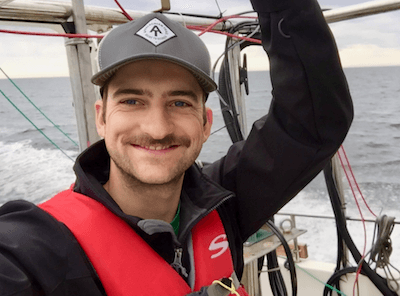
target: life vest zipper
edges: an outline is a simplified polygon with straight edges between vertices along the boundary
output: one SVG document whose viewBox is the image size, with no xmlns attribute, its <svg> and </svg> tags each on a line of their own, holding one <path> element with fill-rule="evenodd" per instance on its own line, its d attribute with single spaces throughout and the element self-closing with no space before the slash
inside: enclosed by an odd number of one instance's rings
<svg viewBox="0 0 400 296">
<path fill-rule="evenodd" d="M 182 261 L 183 249 L 181 248 L 175 248 L 175 255 L 173 263 L 170 265 L 179 273 L 177 274 L 183 275 L 186 279 L 188 276 L 188 274 L 185 267 L 182 265 Z"/>
</svg>

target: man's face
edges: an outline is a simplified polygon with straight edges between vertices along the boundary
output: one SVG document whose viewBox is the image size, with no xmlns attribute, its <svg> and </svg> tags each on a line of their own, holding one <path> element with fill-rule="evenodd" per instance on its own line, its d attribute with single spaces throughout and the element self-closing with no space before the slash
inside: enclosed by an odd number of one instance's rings
<svg viewBox="0 0 400 296">
<path fill-rule="evenodd" d="M 182 177 L 187 168 L 192 165 L 199 154 L 203 143 L 207 140 L 210 133 L 211 125 L 208 121 L 204 124 L 203 115 L 204 111 L 203 92 L 197 81 L 190 72 L 183 68 L 170 62 L 155 60 L 144 60 L 129 64 L 118 70 L 108 85 L 106 107 L 102 101 L 97 101 L 97 107 L 96 122 L 99 135 L 105 139 L 106 146 L 111 158 L 110 169 L 110 174 L 116 172 L 148 184 L 164 184 Z M 105 107 L 105 115 L 102 114 Z"/>
</svg>

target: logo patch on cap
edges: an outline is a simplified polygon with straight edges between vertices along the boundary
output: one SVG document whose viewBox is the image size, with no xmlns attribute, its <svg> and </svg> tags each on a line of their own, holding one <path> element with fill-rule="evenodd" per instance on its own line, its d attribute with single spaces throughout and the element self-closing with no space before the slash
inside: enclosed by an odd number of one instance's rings
<svg viewBox="0 0 400 296">
<path fill-rule="evenodd" d="M 137 31 L 136 35 L 140 36 L 150 42 L 154 45 L 156 46 L 176 36 L 174 32 L 173 32 L 162 22 L 159 19 L 155 18 L 151 20 L 138 31 Z"/>
</svg>

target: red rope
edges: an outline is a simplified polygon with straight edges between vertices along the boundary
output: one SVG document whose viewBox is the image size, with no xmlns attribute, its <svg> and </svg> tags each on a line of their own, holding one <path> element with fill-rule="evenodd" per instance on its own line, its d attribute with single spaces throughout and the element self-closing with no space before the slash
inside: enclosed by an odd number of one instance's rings
<svg viewBox="0 0 400 296">
<path fill-rule="evenodd" d="M 206 31 L 208 32 L 223 35 L 238 39 L 249 41 L 255 43 L 261 44 L 261 41 L 257 39 L 241 36 L 236 35 L 231 33 L 219 31 L 211 30 Z M 188 29 L 199 31 L 204 31 L 205 29 L 204 27 L 198 26 L 187 26 Z"/>
<path fill-rule="evenodd" d="M 363 254 L 360 262 L 358 262 L 359 266 L 357 269 L 355 280 L 353 287 L 353 295 L 355 295 L 356 290 L 355 290 L 358 283 L 358 279 L 361 272 L 363 262 L 365 258 L 366 254 L 366 247 L 367 241 L 366 226 L 364 217 L 362 213 L 360 205 L 359 205 L 355 191 L 353 187 L 353 183 L 356 186 L 357 190 L 361 197 L 365 205 L 373 216 L 377 217 L 376 216 L 369 206 L 364 197 L 356 179 L 346 153 L 344 149 L 343 144 L 338 151 L 338 155 L 342 166 L 345 173 L 354 197 L 358 210 L 360 214 L 363 225 L 364 231 L 364 243 Z M 352 179 L 351 181 L 347 171 L 346 166 L 350 172 Z M 345 165 L 341 155 L 342 153 L 346 163 Z"/>
<path fill-rule="evenodd" d="M 231 15 L 233 16 L 228 16 L 220 18 L 210 25 L 199 34 L 198 36 L 200 36 L 207 32 L 208 32 L 218 24 L 232 18 L 244 18 L 257 19 L 257 17 L 252 17 L 236 15 Z"/>
<path fill-rule="evenodd" d="M 364 259 L 364 255 L 361 259 L 360 263 L 361 261 L 361 263 L 357 270 L 356 275 L 355 281 L 353 287 L 353 296 L 357 295 L 355 293 L 356 284 L 357 285 L 358 283 L 358 279 L 361 272 L 362 267 L 362 263 Z"/>
<path fill-rule="evenodd" d="M 354 183 L 355 184 L 360 195 L 364 203 L 370 212 L 374 217 L 378 217 L 376 215 L 371 209 L 366 201 L 358 184 L 355 177 L 351 166 L 347 157 L 347 155 L 345 151 L 343 146 L 341 146 L 341 149 L 340 149 L 344 156 L 346 160 L 347 164 L 348 167 L 352 176 Z"/>
<path fill-rule="evenodd" d="M 61 34 L 57 33 L 50 33 L 32 32 L 22 31 L 6 30 L 0 29 L 0 33 L 7 33 L 14 34 L 27 35 L 38 36 L 55 37 L 59 37 L 78 38 L 96 38 L 100 39 L 104 37 L 103 35 L 99 35 L 79 34 L 73 34 L 65 33 Z"/>
<path fill-rule="evenodd" d="M 357 199 L 357 197 L 351 181 L 345 165 L 343 161 L 342 157 L 340 153 L 341 150 L 345 150 L 344 149 L 342 145 L 341 148 L 338 152 L 340 152 L 338 154 L 340 162 L 344 170 L 346 177 L 348 181 L 355 201 L 360 214 L 364 229 L 364 250 L 363 255 L 365 255 L 366 241 L 366 231 L 365 220 L 361 210 L 361 208 Z M 350 167 L 350 165 L 351 164 L 347 163 L 347 167 Z M 356 182 L 355 179 L 354 182 Z"/>
<path fill-rule="evenodd" d="M 120 4 L 118 1 L 119 0 L 114 0 L 117 5 L 118 5 L 122 12 L 124 16 L 126 16 L 128 20 L 132 21 L 133 19 L 125 10 Z"/>
<path fill-rule="evenodd" d="M 355 295 L 355 288 L 358 282 L 358 278 L 361 271 L 362 260 L 364 259 L 366 250 L 367 238 L 366 229 L 366 225 L 365 220 L 363 215 L 354 190 L 353 185 L 348 174 L 347 170 L 340 153 L 341 150 L 345 151 L 342 145 L 338 152 L 338 156 L 341 164 L 345 173 L 347 179 L 355 201 L 359 212 L 361 217 L 362 225 L 363 223 L 364 235 L 364 242 L 363 253 L 362 258 L 360 262 L 357 263 L 361 264 L 357 270 L 355 281 L 353 287 L 353 295 Z M 347 167 L 351 167 L 349 163 L 347 163 Z"/>
</svg>

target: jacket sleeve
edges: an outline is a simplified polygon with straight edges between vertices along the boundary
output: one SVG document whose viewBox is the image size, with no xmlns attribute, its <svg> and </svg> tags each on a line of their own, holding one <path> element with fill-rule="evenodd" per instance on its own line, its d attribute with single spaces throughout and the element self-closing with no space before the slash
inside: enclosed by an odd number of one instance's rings
<svg viewBox="0 0 400 296">
<path fill-rule="evenodd" d="M 255 122 L 246 141 L 234 144 L 225 157 L 204 169 L 205 173 L 226 188 L 236 193 L 235 212 L 231 217 L 233 225 L 237 225 L 243 240 L 253 233 L 275 213 L 292 198 L 320 172 L 340 146 L 346 135 L 351 123 L 353 115 L 352 103 L 346 80 L 341 67 L 335 42 L 316 0 L 283 0 L 276 1 L 252 0 L 252 4 L 258 15 L 262 33 L 262 44 L 270 59 L 270 72 L 273 89 L 272 94 L 273 98 L 268 114 Z"/>
<path fill-rule="evenodd" d="M 76 295 L 104 295 L 99 283 L 95 282 L 92 269 L 72 235 L 66 227 L 57 221 L 48 214 L 31 203 L 24 201 L 15 201 L 4 204 L 0 209 L 0 296 Z"/>
</svg>

